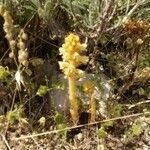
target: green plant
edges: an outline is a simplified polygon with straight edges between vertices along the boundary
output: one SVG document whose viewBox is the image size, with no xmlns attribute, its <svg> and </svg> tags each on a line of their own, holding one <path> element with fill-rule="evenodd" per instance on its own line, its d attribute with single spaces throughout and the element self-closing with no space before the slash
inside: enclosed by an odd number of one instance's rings
<svg viewBox="0 0 150 150">
<path fill-rule="evenodd" d="M 23 117 L 24 119 L 24 110 L 22 106 L 22 105 L 18 106 L 15 106 L 15 109 L 13 111 L 9 111 L 6 116 L 7 120 L 11 123 L 21 122 L 20 121 Z"/>
<path fill-rule="evenodd" d="M 0 67 L 0 80 L 5 80 L 10 74 L 9 70 L 8 69 L 8 68 L 1 66 Z"/>
<path fill-rule="evenodd" d="M 62 4 L 61 7 L 67 11 L 72 17 L 74 21 L 74 26 L 77 27 L 81 26 L 84 27 L 93 28 L 93 26 L 97 23 L 99 15 L 99 11 L 100 7 L 99 8 L 100 2 L 98 0 L 94 1 L 86 0 L 81 1 L 79 0 L 62 0 L 61 3 Z"/>
<path fill-rule="evenodd" d="M 143 129 L 141 123 L 140 123 L 137 122 L 133 123 L 129 129 L 128 128 L 125 134 L 126 135 L 128 139 L 132 139 L 137 137 L 140 136 L 143 131 Z"/>
<path fill-rule="evenodd" d="M 122 105 L 118 103 L 113 101 L 114 102 L 110 101 L 109 101 L 107 105 L 107 109 L 109 117 L 112 118 L 116 117 L 120 117 L 123 110 L 123 109 Z"/>
<path fill-rule="evenodd" d="M 108 134 L 107 133 L 104 127 L 103 126 L 98 130 L 98 134 L 99 138 L 106 138 Z"/>
<path fill-rule="evenodd" d="M 38 89 L 36 94 L 42 97 L 43 96 L 48 92 L 48 87 L 44 85 L 40 85 L 39 89 Z"/>
<path fill-rule="evenodd" d="M 59 130 L 61 130 L 67 127 L 66 121 L 64 115 L 61 114 L 57 112 L 56 113 L 54 117 L 54 120 L 56 124 L 56 128 Z M 62 130 L 64 131 L 60 131 L 59 134 L 64 135 L 62 136 L 66 137 L 67 131 L 68 130 Z"/>
<path fill-rule="evenodd" d="M 139 136 L 142 132 L 143 131 L 141 125 L 139 124 L 133 124 L 131 128 L 130 129 L 131 135 L 134 136 Z"/>
<path fill-rule="evenodd" d="M 107 137 L 108 134 L 107 131 L 108 128 L 113 126 L 113 121 L 107 121 L 109 122 L 102 123 L 100 129 L 99 127 L 98 134 L 99 138 L 103 138 L 103 139 Z"/>
</svg>

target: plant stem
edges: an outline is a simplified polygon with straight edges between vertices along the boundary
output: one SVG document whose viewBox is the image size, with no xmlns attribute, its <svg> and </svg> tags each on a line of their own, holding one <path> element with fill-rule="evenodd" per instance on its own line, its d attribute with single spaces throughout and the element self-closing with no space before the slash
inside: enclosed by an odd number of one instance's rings
<svg viewBox="0 0 150 150">
<path fill-rule="evenodd" d="M 91 114 L 91 118 L 90 121 L 93 122 L 95 121 L 96 115 L 96 103 L 95 98 L 93 93 L 91 94 L 90 95 L 91 98 L 90 103 L 90 108 L 91 106 L 90 110 Z"/>
<path fill-rule="evenodd" d="M 78 120 L 78 102 L 77 101 L 75 92 L 76 92 L 75 80 L 73 78 L 69 77 L 68 79 L 69 83 L 69 93 L 70 107 L 70 111 L 73 122 L 76 124 Z"/>
</svg>

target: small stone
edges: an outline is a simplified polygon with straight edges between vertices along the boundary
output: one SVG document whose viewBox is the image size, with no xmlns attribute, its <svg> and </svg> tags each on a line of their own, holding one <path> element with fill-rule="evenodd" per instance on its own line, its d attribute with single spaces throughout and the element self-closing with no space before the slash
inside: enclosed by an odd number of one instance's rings
<svg viewBox="0 0 150 150">
<path fill-rule="evenodd" d="M 139 45 L 143 44 L 143 40 L 141 39 L 139 39 L 135 42 Z"/>
<path fill-rule="evenodd" d="M 77 138 L 78 140 L 82 140 L 83 136 L 82 133 L 78 133 L 80 134 L 77 134 Z"/>
</svg>

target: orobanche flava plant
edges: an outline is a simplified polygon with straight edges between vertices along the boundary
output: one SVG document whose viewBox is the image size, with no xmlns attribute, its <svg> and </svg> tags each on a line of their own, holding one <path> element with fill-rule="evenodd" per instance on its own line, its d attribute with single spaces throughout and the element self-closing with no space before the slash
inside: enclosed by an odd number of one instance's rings
<svg viewBox="0 0 150 150">
<path fill-rule="evenodd" d="M 62 55 L 62 57 L 63 61 L 59 62 L 60 68 L 61 69 L 62 69 L 65 75 L 68 79 L 69 87 L 69 93 L 70 107 L 70 111 L 73 122 L 76 124 L 78 120 L 79 115 L 78 114 L 78 102 L 76 94 L 76 87 L 75 82 L 80 78 L 84 77 L 84 71 L 83 71 L 79 69 L 78 70 L 78 66 L 82 64 L 86 64 L 88 61 L 88 57 L 86 56 L 81 56 L 81 53 L 84 51 L 86 51 L 86 44 L 84 44 L 80 43 L 80 41 L 79 36 L 76 35 L 72 33 L 65 38 L 65 42 L 59 50 L 60 51 L 60 55 Z"/>
<path fill-rule="evenodd" d="M 94 85 L 91 81 L 87 81 L 83 84 L 84 90 L 84 91 L 88 96 L 89 94 L 90 100 L 90 110 L 91 116 L 90 121 L 93 122 L 95 121 L 96 115 L 96 102 L 94 92 Z"/>
</svg>

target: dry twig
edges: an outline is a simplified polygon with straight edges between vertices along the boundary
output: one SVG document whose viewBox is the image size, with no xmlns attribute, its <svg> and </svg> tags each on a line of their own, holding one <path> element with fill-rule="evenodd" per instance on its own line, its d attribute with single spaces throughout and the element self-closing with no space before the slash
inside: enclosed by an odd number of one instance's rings
<svg viewBox="0 0 150 150">
<path fill-rule="evenodd" d="M 54 133 L 58 133 L 62 131 L 69 130 L 77 128 L 81 128 L 81 127 L 94 125 L 107 122 L 112 121 L 123 119 L 131 118 L 132 117 L 136 117 L 144 115 L 150 115 L 150 112 L 143 112 L 145 113 L 141 113 L 133 114 L 125 116 L 119 117 L 108 119 L 101 121 L 99 121 L 95 122 L 82 125 L 75 126 L 69 127 L 59 130 L 48 131 L 43 133 L 34 134 L 25 136 L 22 136 L 18 138 L 15 138 L 12 140 L 16 141 L 25 139 L 30 138 L 41 136 L 50 134 Z"/>
<path fill-rule="evenodd" d="M 7 150 L 11 150 L 11 149 L 8 142 L 5 137 L 5 136 L 1 134 L 2 139 L 7 147 L 9 149 Z"/>
</svg>

